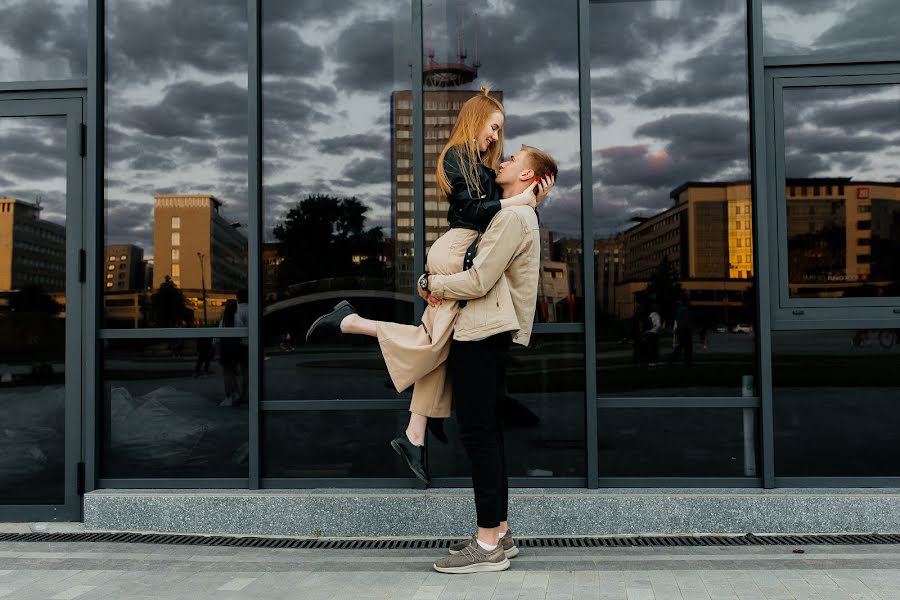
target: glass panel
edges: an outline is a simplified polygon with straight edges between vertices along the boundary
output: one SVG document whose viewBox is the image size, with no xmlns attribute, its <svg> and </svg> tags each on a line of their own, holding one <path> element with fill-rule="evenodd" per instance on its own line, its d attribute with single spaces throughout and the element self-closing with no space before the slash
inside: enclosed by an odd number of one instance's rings
<svg viewBox="0 0 900 600">
<path fill-rule="evenodd" d="M 0 504 L 60 504 L 64 502 L 65 419 L 66 217 L 66 117 L 2 117 L 0 121 L 0 425 Z"/>
<path fill-rule="evenodd" d="M 262 4 L 263 29 L 264 291 L 263 341 L 268 360 L 264 364 L 265 400 L 398 397 L 383 384 L 388 377 L 374 340 L 354 340 L 352 345 L 307 346 L 303 338 L 313 320 L 343 299 L 349 300 L 364 317 L 411 324 L 414 295 L 410 242 L 402 247 L 394 217 L 399 210 L 411 211 L 411 175 L 410 2 L 399 0 L 317 9 L 311 4 L 264 0 Z M 328 18 L 328 35 L 323 35 L 321 18 Z"/>
<path fill-rule="evenodd" d="M 521 0 L 497 2 L 486 0 L 435 0 L 424 4 L 425 76 L 426 248 L 446 229 L 447 202 L 438 196 L 434 177 L 438 155 L 448 140 L 461 104 L 485 85 L 492 87 L 492 95 L 503 103 L 506 114 L 503 155 L 515 154 L 526 143 L 552 155 L 559 166 L 558 184 L 538 210 L 541 229 L 541 273 L 536 322 L 583 322 L 583 290 L 581 234 L 581 206 L 578 83 L 577 7 L 575 2 L 552 3 L 541 0 Z M 398 231 L 412 233 L 411 221 L 398 224 Z M 511 15 L 527 15 L 527 22 Z"/>
<path fill-rule="evenodd" d="M 894 133 L 900 129 L 900 85 L 868 85 L 864 86 L 802 87 L 784 88 L 784 145 L 787 248 L 789 293 L 791 298 L 900 297 L 900 184 L 894 158 L 900 148 Z"/>
<path fill-rule="evenodd" d="M 744 377 L 755 372 L 754 332 L 755 299 L 747 85 L 746 1 L 701 2 L 655 1 L 590 3 L 594 223 L 596 268 L 598 387 L 600 396 L 740 395 Z"/>
<path fill-rule="evenodd" d="M 636 409 L 599 409 L 598 416 L 600 477 L 757 477 L 757 409 L 689 409 Z"/>
<path fill-rule="evenodd" d="M 872 330 L 781 331 L 772 333 L 775 446 L 775 474 L 781 477 L 837 477 L 900 476 L 900 470 L 896 458 L 900 452 L 900 436 L 896 424 L 900 418 L 900 371 L 897 366 L 900 355 L 900 330 L 896 329 Z"/>
<path fill-rule="evenodd" d="M 247 285 L 247 113 L 247 3 L 242 0 L 202 0 L 188 4 L 171 1 L 115 0 L 106 7 L 106 134 L 105 242 L 107 256 L 124 256 L 126 277 L 104 287 L 104 327 L 119 328 L 216 326 L 225 303 Z"/>
<path fill-rule="evenodd" d="M 543 335 L 533 336 L 530 348 L 513 345 L 507 365 L 506 389 L 497 391 L 505 414 L 504 433 L 508 474 L 512 477 L 586 477 L 584 370 L 583 336 L 579 335 Z M 455 419 L 448 419 L 445 424 L 450 446 L 430 440 L 429 462 L 432 477 L 467 477 L 471 475 L 468 458 L 460 442 Z"/>
<path fill-rule="evenodd" d="M 103 405 L 101 413 L 101 478 L 181 478 L 248 477 L 247 338 L 183 339 L 106 340 L 102 365 L 103 389 Z"/>
<path fill-rule="evenodd" d="M 264 412 L 261 418 L 263 477 L 292 478 L 313 477 L 326 478 L 359 477 L 414 478 L 410 470 L 389 444 L 394 435 L 405 428 L 408 414 L 404 411 L 358 410 L 349 411 L 329 410 L 328 411 L 276 412 Z"/>
<path fill-rule="evenodd" d="M 0 4 L 0 81 L 20 81 L 57 80 L 87 77 L 88 15 L 88 0 L 57 0 L 53 2 L 36 2 L 32 0 L 3 0 Z"/>
<path fill-rule="evenodd" d="M 899 22 L 896 2 L 892 0 L 763 0 L 763 15 L 764 54 L 768 56 L 789 56 L 813 54 L 824 54 L 858 58 L 881 56 L 898 56 L 900 45 L 896 33 Z"/>
</svg>

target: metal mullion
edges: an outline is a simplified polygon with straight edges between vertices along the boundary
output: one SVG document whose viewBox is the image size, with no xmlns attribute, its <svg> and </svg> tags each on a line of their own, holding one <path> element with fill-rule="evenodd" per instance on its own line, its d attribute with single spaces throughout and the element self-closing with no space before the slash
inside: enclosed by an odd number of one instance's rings
<svg viewBox="0 0 900 600">
<path fill-rule="evenodd" d="M 581 214 L 582 266 L 584 297 L 584 312 L 585 416 L 587 460 L 587 487 L 594 488 L 598 487 L 599 467 L 597 405 L 595 400 L 597 393 L 596 362 L 596 305 L 594 276 L 595 262 L 593 238 L 592 213 L 593 209 L 592 184 L 590 53 L 589 0 L 578 0 L 577 9 L 579 90 Z"/>
<path fill-rule="evenodd" d="M 83 90 L 89 87 L 92 80 L 90 75 L 91 69 L 91 40 L 89 39 L 88 49 L 89 71 L 89 78 L 83 78 L 64 80 L 38 81 L 26 81 L 0 82 L 0 92 L 13 92 L 50 91 Z M 92 3 L 102 1 L 100 0 L 89 0 L 89 11 L 93 10 Z M 90 21 L 90 27 L 94 26 L 93 21 Z"/>
<path fill-rule="evenodd" d="M 85 196 L 83 201 L 84 245 L 87 257 L 86 261 L 82 321 L 82 360 L 83 380 L 82 385 L 83 459 L 85 463 L 85 493 L 95 489 L 99 472 L 99 444 L 97 443 L 99 414 L 98 405 L 100 373 L 99 346 L 97 334 L 100 322 L 101 297 L 98 288 L 103 254 L 104 208 L 105 150 L 101 133 L 105 125 L 105 6 L 103 0 L 89 0 L 87 107 L 85 107 L 87 132 L 85 172 Z"/>
<path fill-rule="evenodd" d="M 776 487 L 806 488 L 819 487 L 832 488 L 836 487 L 847 488 L 879 488 L 900 487 L 900 476 L 877 476 L 873 477 L 775 477 Z"/>
<path fill-rule="evenodd" d="M 248 484 L 248 478 L 102 478 L 98 480 L 98 489 L 213 489 L 246 488 Z"/>
<path fill-rule="evenodd" d="M 261 243 L 262 237 L 262 89 L 261 0 L 247 0 L 248 16 L 248 230 L 248 289 L 249 333 L 248 438 L 249 489 L 258 489 L 260 476 L 260 424 L 259 414 L 262 389 L 262 362 L 261 337 L 262 307 Z"/>
<path fill-rule="evenodd" d="M 425 213 L 424 204 L 425 200 L 424 171 L 424 92 L 423 59 L 424 51 L 423 28 L 423 8 L 421 0 L 411 0 L 411 26 L 412 30 L 411 45 L 412 58 L 411 65 L 412 133 L 413 209 L 414 239 L 413 243 L 414 265 L 414 274 L 417 278 L 425 270 Z M 424 301 L 416 295 L 414 302 L 414 323 L 418 323 L 421 319 L 425 306 Z M 412 294 L 413 290 L 397 290 Z"/>
<path fill-rule="evenodd" d="M 584 488 L 587 484 L 587 478 L 583 477 L 523 477 L 509 476 L 509 488 Z M 470 477 L 432 477 L 430 488 L 442 488 L 446 489 L 459 488 L 472 488 L 472 481 Z M 511 495 L 515 498 L 515 492 Z"/>
<path fill-rule="evenodd" d="M 601 409 L 650 408 L 675 408 L 679 409 L 718 408 L 760 408 L 760 397 L 598 397 L 596 405 Z"/>
<path fill-rule="evenodd" d="M 261 489 L 314 489 L 321 488 L 344 489 L 407 489 L 410 494 L 420 495 L 424 490 L 416 488 L 420 481 L 415 477 L 404 478 L 400 477 L 394 478 L 367 478 L 345 477 L 323 478 L 319 477 L 313 478 L 276 478 L 264 477 L 260 479 Z"/>
<path fill-rule="evenodd" d="M 335 399 L 264 401 L 260 402 L 260 410 L 264 412 L 324 411 L 347 410 L 396 410 L 408 408 L 409 398 L 399 399 Z"/>
<path fill-rule="evenodd" d="M 781 56 L 762 57 L 762 48 L 760 48 L 759 56 L 765 68 L 792 66 L 861 65 L 875 65 L 900 61 L 900 52 L 890 55 L 882 55 L 864 58 L 857 57 L 817 55 Z M 763 28 L 760 21 L 759 30 Z"/>
<path fill-rule="evenodd" d="M 64 394 L 64 494 L 67 514 L 76 519 L 81 517 L 81 507 L 78 496 L 78 464 L 82 459 L 82 392 L 83 388 L 82 353 L 82 331 L 80 319 L 83 311 L 83 290 L 78 265 L 80 253 L 84 248 L 83 196 L 84 190 L 84 160 L 81 155 L 81 140 L 84 106 L 84 98 L 52 101 L 67 104 L 66 116 L 66 220 L 65 225 L 66 269 L 65 276 L 66 314 L 75 316 L 65 319 L 64 365 L 65 363 Z"/>
<path fill-rule="evenodd" d="M 585 327 L 584 323 L 535 323 L 532 330 L 532 334 L 552 334 L 576 334 L 585 332 Z"/>
<path fill-rule="evenodd" d="M 601 488 L 742 488 L 760 488 L 760 479 L 753 477 L 601 477 L 599 484 Z"/>
<path fill-rule="evenodd" d="M 763 61 L 762 0 L 747 0 L 748 21 L 747 25 L 748 53 L 748 91 L 750 98 L 750 152 L 752 215 L 754 239 L 753 248 L 757 294 L 756 303 L 757 332 L 756 339 L 757 365 L 757 392 L 760 398 L 761 408 L 760 415 L 762 479 L 763 487 L 770 488 L 775 487 L 774 468 L 774 420 L 772 378 L 771 333 L 771 305 L 774 294 L 771 264 L 775 247 L 769 238 L 771 232 L 769 227 L 771 210 L 768 195 L 770 189 L 767 174 L 769 163 L 769 148 L 767 141 L 766 130 L 770 123 L 766 100 L 768 92 Z"/>
<path fill-rule="evenodd" d="M 97 333 L 98 339 L 185 339 L 208 338 L 247 338 L 252 327 L 236 327 L 224 328 L 208 327 L 206 328 L 164 328 L 142 329 L 100 329 Z"/>
</svg>

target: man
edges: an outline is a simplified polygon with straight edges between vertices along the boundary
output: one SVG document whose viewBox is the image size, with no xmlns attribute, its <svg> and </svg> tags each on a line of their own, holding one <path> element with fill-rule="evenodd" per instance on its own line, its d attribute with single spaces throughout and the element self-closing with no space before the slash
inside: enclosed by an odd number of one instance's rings
<svg viewBox="0 0 900 600">
<path fill-rule="evenodd" d="M 525 346 L 529 343 L 536 305 L 540 270 L 540 236 L 536 213 L 529 205 L 503 208 L 496 214 L 479 242 L 473 265 L 469 270 L 452 275 L 429 275 L 424 295 L 432 302 L 446 298 L 467 301 L 457 320 L 448 360 L 453 397 L 461 440 L 471 461 L 477 520 L 477 533 L 469 543 L 451 547 L 451 555 L 435 562 L 434 569 L 446 573 L 471 573 L 506 570 L 510 558 L 518 554 L 508 524 L 508 485 L 497 393 L 500 374 L 511 343 Z M 495 182 L 502 187 L 504 198 L 516 195 L 529 187 L 537 177 L 550 173 L 552 186 L 558 167 L 550 155 L 524 145 L 521 150 L 500 166 Z"/>
</svg>

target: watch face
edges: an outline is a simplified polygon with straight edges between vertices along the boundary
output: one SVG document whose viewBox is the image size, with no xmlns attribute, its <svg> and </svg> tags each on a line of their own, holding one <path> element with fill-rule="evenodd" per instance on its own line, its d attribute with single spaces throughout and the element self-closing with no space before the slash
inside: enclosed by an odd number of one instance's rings
<svg viewBox="0 0 900 600">
<path fill-rule="evenodd" d="M 419 284 L 422 289 L 426 289 L 427 287 L 427 278 L 423 276 L 419 281 Z"/>
</svg>

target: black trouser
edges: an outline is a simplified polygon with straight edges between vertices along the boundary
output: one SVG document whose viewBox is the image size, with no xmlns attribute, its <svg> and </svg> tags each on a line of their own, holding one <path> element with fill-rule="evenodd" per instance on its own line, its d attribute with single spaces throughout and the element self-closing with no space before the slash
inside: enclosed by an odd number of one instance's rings
<svg viewBox="0 0 900 600">
<path fill-rule="evenodd" d="M 511 340 L 509 331 L 478 341 L 466 342 L 452 341 L 448 361 L 449 374 L 451 378 L 453 399 L 461 440 L 470 458 L 478 527 L 492 528 L 507 520 L 508 500 L 508 484 L 500 408 L 498 404 L 498 388 L 502 386 L 503 365 Z"/>
</svg>

